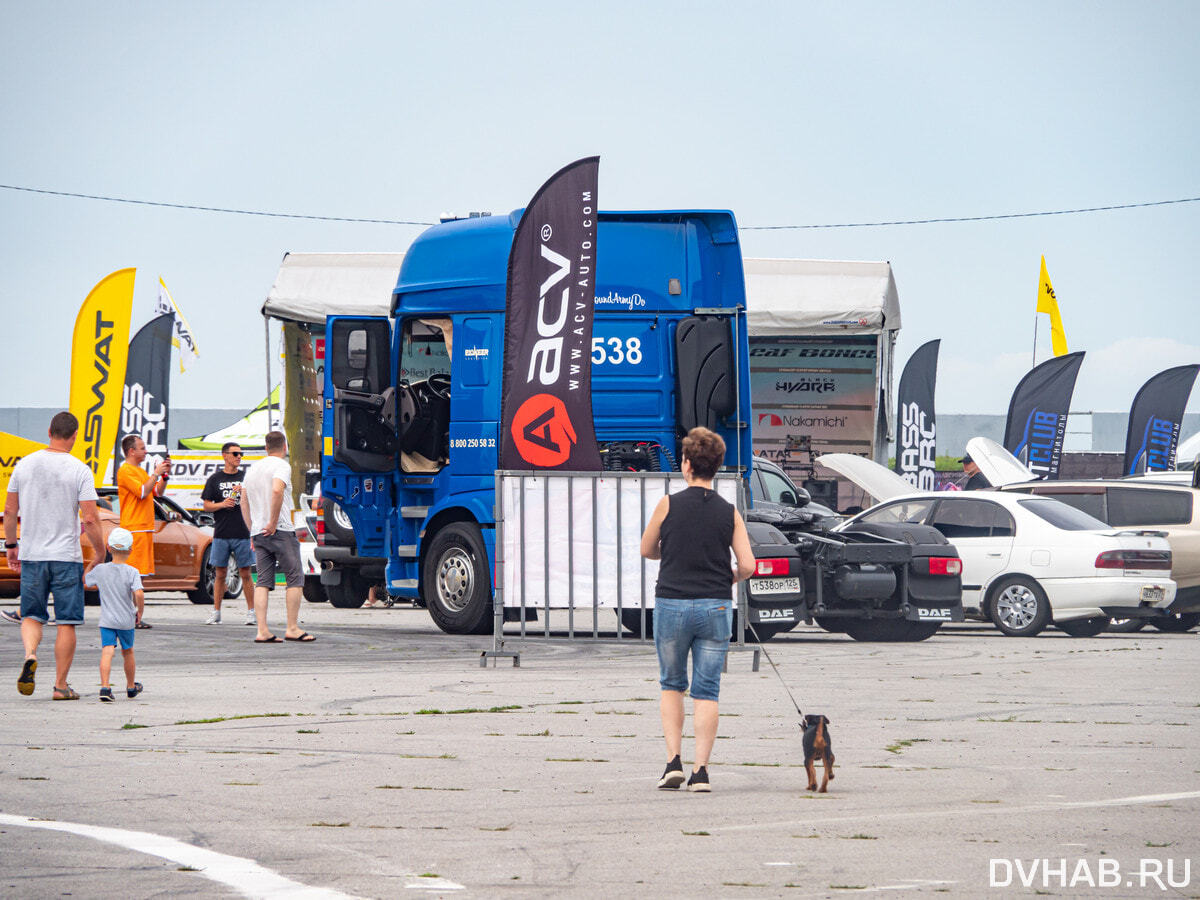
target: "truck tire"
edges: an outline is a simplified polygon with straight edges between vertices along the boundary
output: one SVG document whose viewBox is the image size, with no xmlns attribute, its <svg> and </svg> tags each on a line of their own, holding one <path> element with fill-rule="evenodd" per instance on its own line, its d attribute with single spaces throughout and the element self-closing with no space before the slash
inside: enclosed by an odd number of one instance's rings
<svg viewBox="0 0 1200 900">
<path fill-rule="evenodd" d="M 454 522 L 445 526 L 434 535 L 422 565 L 422 578 L 424 594 L 431 617 L 440 629 L 449 634 L 487 634 L 493 630 L 493 614 L 490 569 L 486 549 L 479 526 L 472 522 Z"/>
<path fill-rule="evenodd" d="M 833 633 L 844 633 L 846 629 L 845 626 L 845 619 L 840 617 L 822 616 L 817 616 L 813 619 L 819 627 L 828 632 Z"/>
<path fill-rule="evenodd" d="M 1033 637 L 1042 631 L 1050 621 L 1050 608 L 1047 596 L 1035 580 L 1021 576 L 1015 576 L 1003 580 L 995 587 L 990 599 L 992 620 L 998 629 L 1007 636 L 1020 637 Z"/>
<path fill-rule="evenodd" d="M 341 582 L 336 585 L 324 585 L 330 605 L 336 608 L 360 608 L 365 603 L 369 590 L 369 583 L 356 568 L 344 567 L 341 571 Z"/>
<path fill-rule="evenodd" d="M 636 637 L 641 637 L 641 606 L 635 609 L 621 609 L 620 614 L 620 622 L 624 629 Z M 653 639 L 653 609 L 646 609 L 646 636 L 648 640 Z"/>
<path fill-rule="evenodd" d="M 320 581 L 319 575 L 309 575 L 305 577 L 303 589 L 303 596 L 309 602 L 316 603 L 327 602 L 329 598 L 324 586 Z"/>
<path fill-rule="evenodd" d="M 902 619 L 845 619 L 844 632 L 854 640 L 864 642 L 914 642 L 926 640 L 940 629 L 941 622 L 915 622 Z"/>
<path fill-rule="evenodd" d="M 322 511 L 328 543 L 352 547 L 356 546 L 354 533 L 352 525 L 345 511 L 335 502 L 329 499 L 322 499 Z"/>
</svg>

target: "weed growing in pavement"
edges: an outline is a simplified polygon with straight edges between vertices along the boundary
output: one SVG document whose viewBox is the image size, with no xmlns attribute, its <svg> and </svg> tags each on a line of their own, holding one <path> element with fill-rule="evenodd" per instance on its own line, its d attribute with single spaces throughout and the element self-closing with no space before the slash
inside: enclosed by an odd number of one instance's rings
<svg viewBox="0 0 1200 900">
<path fill-rule="evenodd" d="M 224 783 L 228 786 L 257 786 L 260 784 L 257 782 L 232 781 Z"/>
<path fill-rule="evenodd" d="M 832 884 L 828 886 L 832 890 L 846 890 L 859 891 L 867 889 L 865 885 L 836 884 Z"/>
<path fill-rule="evenodd" d="M 490 827 L 480 826 L 478 830 L 493 832 L 505 832 L 511 830 L 511 824 L 506 826 Z"/>
<path fill-rule="evenodd" d="M 403 754 L 392 754 L 398 758 L 411 759 L 457 759 L 456 755 L 448 753 L 444 753 L 439 755 L 433 755 L 411 754 L 401 753 Z"/>
<path fill-rule="evenodd" d="M 43 776 L 22 776 L 17 779 L 23 781 L 48 781 L 50 778 Z"/>
<path fill-rule="evenodd" d="M 172 723 L 175 725 L 209 724 L 237 720 L 257 718 L 286 717 L 290 717 L 292 713 L 265 713 L 263 714 L 247 714 L 208 718 L 193 720 L 182 720 Z"/>
<path fill-rule="evenodd" d="M 177 871 L 184 872 L 197 872 L 202 870 L 195 867 L 188 865 L 184 865 L 177 867 Z"/>
<path fill-rule="evenodd" d="M 130 723 L 126 723 L 122 725 L 122 730 L 130 730 L 143 728 L 147 728 L 148 726 L 142 724 Z M 36 748 L 29 748 L 32 749 L 38 749 Z"/>
<path fill-rule="evenodd" d="M 972 799 L 970 802 L 978 804 L 1000 804 L 1002 801 L 998 799 L 990 799 L 984 800 L 976 799 Z"/>
<path fill-rule="evenodd" d="M 701 830 L 702 831 L 682 831 L 682 834 L 686 836 L 710 836 L 710 832 Z"/>
<path fill-rule="evenodd" d="M 350 822 L 340 822 L 334 823 L 322 821 L 310 823 L 310 827 L 330 827 L 341 828 L 350 826 Z"/>
<path fill-rule="evenodd" d="M 1173 842 L 1158 843 L 1150 841 L 1146 841 L 1145 846 L 1149 848 L 1164 848 L 1172 846 Z"/>
<path fill-rule="evenodd" d="M 433 708 L 417 710 L 413 715 L 447 715 L 464 714 L 487 713 L 500 713 L 523 708 L 519 705 L 507 705 L 503 706 L 496 706 L 485 709 L 481 708 L 468 708 L 445 710 Z"/>
<path fill-rule="evenodd" d="M 884 748 L 888 752 L 898 754 L 904 750 L 919 742 L 928 742 L 929 739 L 923 739 L 916 738 L 900 740 Z"/>
<path fill-rule="evenodd" d="M 424 786 L 414 786 L 412 790 L 446 791 L 459 792 L 467 790 L 461 787 L 446 787 Z"/>
<path fill-rule="evenodd" d="M 843 839 L 854 840 L 877 840 L 878 836 L 873 836 L 862 833 L 857 833 L 852 835 L 843 837 Z"/>
<path fill-rule="evenodd" d="M 546 729 L 540 732 L 532 733 L 518 733 L 518 736 L 529 737 L 550 737 L 550 731 L 547 727 Z"/>
<path fill-rule="evenodd" d="M 397 785 L 385 784 L 376 786 L 376 789 L 401 790 L 404 789 L 402 785 Z"/>
<path fill-rule="evenodd" d="M 722 886 L 749 887 L 768 887 L 765 883 L 734 882 L 722 882 Z"/>
<path fill-rule="evenodd" d="M 319 729 L 297 729 L 296 733 L 301 734 L 318 734 L 320 733 Z"/>
</svg>

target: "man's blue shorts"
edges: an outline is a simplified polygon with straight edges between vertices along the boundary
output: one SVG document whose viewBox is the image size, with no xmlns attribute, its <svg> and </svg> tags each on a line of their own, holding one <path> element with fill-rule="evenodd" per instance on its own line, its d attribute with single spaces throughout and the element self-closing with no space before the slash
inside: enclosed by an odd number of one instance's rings
<svg viewBox="0 0 1200 900">
<path fill-rule="evenodd" d="M 680 599 L 656 597 L 653 622 L 655 643 L 660 667 L 660 685 L 662 690 L 683 692 L 688 689 L 687 659 L 690 651 L 692 659 L 691 697 L 698 700 L 718 701 L 721 675 L 732 632 L 732 601 L 728 599 Z"/>
<path fill-rule="evenodd" d="M 251 542 L 249 538 L 239 539 L 214 538 L 211 545 L 211 559 L 213 566 L 218 568 L 227 567 L 231 556 L 233 557 L 237 568 L 248 568 L 254 564 L 254 557 L 251 547 Z"/>
<path fill-rule="evenodd" d="M 48 600 L 50 595 L 54 595 L 55 623 L 61 625 L 81 625 L 84 621 L 84 608 L 83 563 L 63 561 L 22 561 L 20 574 L 21 584 L 21 615 L 45 624 L 49 621 Z"/>
<path fill-rule="evenodd" d="M 135 635 L 134 629 L 126 629 L 118 630 L 101 626 L 100 630 L 101 636 L 101 646 L 119 646 L 123 650 L 128 650 L 133 648 Z"/>
</svg>

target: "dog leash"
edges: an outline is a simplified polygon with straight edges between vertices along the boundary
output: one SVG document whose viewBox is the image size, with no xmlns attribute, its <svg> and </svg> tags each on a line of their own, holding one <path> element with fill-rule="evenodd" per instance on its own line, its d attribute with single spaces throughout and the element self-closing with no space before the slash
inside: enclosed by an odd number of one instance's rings
<svg viewBox="0 0 1200 900">
<path fill-rule="evenodd" d="M 758 648 L 764 655 L 782 684 L 786 692 L 802 721 L 803 721 L 803 714 L 800 708 L 782 675 L 766 650 L 763 642 L 747 616 L 745 624 L 753 634 L 758 644 Z"/>
</svg>

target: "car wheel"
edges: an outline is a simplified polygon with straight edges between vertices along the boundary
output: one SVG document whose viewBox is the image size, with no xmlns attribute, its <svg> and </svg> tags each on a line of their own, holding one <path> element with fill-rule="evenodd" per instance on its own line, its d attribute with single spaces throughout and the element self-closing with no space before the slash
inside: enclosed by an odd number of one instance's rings
<svg viewBox="0 0 1200 900">
<path fill-rule="evenodd" d="M 1050 621 L 1049 603 L 1042 588 L 1033 579 L 1014 577 L 1003 580 L 995 589 L 991 601 L 992 619 L 997 628 L 1006 636 L 1021 637 L 1032 637 L 1041 632 Z"/>
<path fill-rule="evenodd" d="M 329 602 L 334 608 L 360 608 L 366 601 L 370 586 L 368 582 L 357 569 L 344 566 L 341 570 L 341 579 L 339 584 L 324 586 Z"/>
<path fill-rule="evenodd" d="M 633 609 L 621 609 L 620 614 L 620 622 L 624 629 L 636 637 L 641 637 L 642 633 L 641 619 L 642 611 L 640 607 Z M 653 609 L 646 609 L 645 614 L 645 637 L 653 640 Z"/>
<path fill-rule="evenodd" d="M 1094 637 L 1107 630 L 1111 622 L 1111 618 L 1104 616 L 1079 619 L 1054 623 L 1058 629 L 1073 637 Z"/>
<path fill-rule="evenodd" d="M 473 522 L 454 522 L 445 526 L 433 537 L 423 564 L 423 578 L 427 603 L 432 619 L 443 631 L 453 634 L 488 634 L 493 628 L 491 584 L 488 558 L 481 531 Z"/>
<path fill-rule="evenodd" d="M 327 602 L 329 598 L 324 585 L 321 583 L 319 575 L 305 576 L 303 591 L 303 595 L 306 600 L 314 603 Z"/>
<path fill-rule="evenodd" d="M 200 570 L 200 580 L 197 588 L 186 592 L 192 604 L 201 605 L 211 605 L 213 601 L 213 590 L 215 579 L 215 572 L 211 562 L 211 545 L 204 550 Z"/>
<path fill-rule="evenodd" d="M 322 503 L 322 512 L 325 524 L 326 534 L 333 540 L 329 542 L 342 546 L 355 546 L 355 539 L 352 525 L 345 510 L 332 500 L 324 499 Z"/>
<path fill-rule="evenodd" d="M 1131 633 L 1139 631 L 1145 627 L 1147 623 L 1145 619 L 1137 618 L 1130 619 L 1111 619 L 1107 629 L 1109 632 L 1120 633 Z"/>
<path fill-rule="evenodd" d="M 902 619 L 847 619 L 844 628 L 846 634 L 854 640 L 864 642 L 914 642 L 924 640 L 935 634 L 940 627 L 941 622 L 913 622 Z"/>
<path fill-rule="evenodd" d="M 1152 620 L 1151 624 L 1160 631 L 1171 633 L 1185 633 L 1200 623 L 1200 613 L 1177 613 L 1162 619 Z"/>
</svg>

